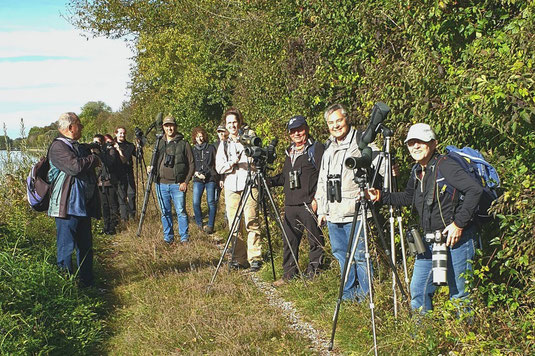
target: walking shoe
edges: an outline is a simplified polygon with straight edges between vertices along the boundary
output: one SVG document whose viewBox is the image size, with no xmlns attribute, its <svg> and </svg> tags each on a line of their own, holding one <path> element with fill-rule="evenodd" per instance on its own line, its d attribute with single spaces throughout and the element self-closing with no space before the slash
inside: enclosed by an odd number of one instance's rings
<svg viewBox="0 0 535 356">
<path fill-rule="evenodd" d="M 260 270 L 262 266 L 263 262 L 260 260 L 253 260 L 250 265 L 250 269 L 252 272 L 256 272 Z"/>
<path fill-rule="evenodd" d="M 214 233 L 214 228 L 206 225 L 203 229 L 206 234 L 210 234 Z"/>
</svg>

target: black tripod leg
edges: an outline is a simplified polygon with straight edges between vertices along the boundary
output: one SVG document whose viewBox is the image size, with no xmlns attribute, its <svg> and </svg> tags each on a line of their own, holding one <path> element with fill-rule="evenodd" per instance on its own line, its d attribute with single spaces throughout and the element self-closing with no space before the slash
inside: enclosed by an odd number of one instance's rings
<svg viewBox="0 0 535 356">
<path fill-rule="evenodd" d="M 261 202 L 264 220 L 266 228 L 266 233 L 268 241 L 268 244 L 272 269 L 273 278 L 274 282 L 276 279 L 276 275 L 274 263 L 273 251 L 271 239 L 271 234 L 270 234 L 268 218 L 267 214 L 268 214 L 267 210 L 266 201 L 264 198 L 264 186 L 259 184 L 259 188 L 258 189 L 259 191 L 258 198 Z M 258 176 L 259 181 L 261 180 L 260 176 Z M 266 192 L 269 194 L 269 191 Z"/>
<path fill-rule="evenodd" d="M 352 253 L 355 236 L 355 230 L 358 219 L 358 214 L 360 210 L 361 206 L 360 200 L 355 203 L 355 212 L 354 214 L 350 232 L 350 236 L 346 253 L 344 268 L 341 274 L 341 280 L 339 290 L 338 297 L 333 318 L 333 323 L 329 348 L 329 350 L 333 350 L 334 341 L 336 330 L 338 317 L 342 300 L 344 287 L 346 282 L 347 276 L 351 267 L 351 256 L 354 252 Z M 362 226 L 362 222 L 359 228 L 359 236 Z"/>
<path fill-rule="evenodd" d="M 245 189 L 243 194 L 241 195 L 237 210 L 232 223 L 223 251 L 216 267 L 216 269 L 207 288 L 207 293 L 209 292 L 214 282 L 218 272 L 222 264 L 223 260 L 233 238 L 237 240 L 237 230 L 239 226 L 245 205 L 248 198 L 251 193 L 251 187 L 249 184 Z M 234 252 L 232 251 L 232 257 Z"/>
<path fill-rule="evenodd" d="M 268 197 L 274 213 L 275 219 L 288 246 L 295 263 L 297 269 L 302 279 L 306 284 L 303 272 L 302 271 L 299 266 L 297 258 L 292 250 L 290 242 L 285 230 L 284 229 L 282 222 L 280 218 L 280 213 L 269 190 L 267 183 L 262 175 L 261 179 L 261 183 L 265 190 Z M 270 243 L 270 251 L 272 256 L 273 256 L 272 248 Z M 273 257 L 272 258 L 273 270 L 274 272 L 274 266 Z M 267 217 L 266 219 L 266 227 L 267 225 Z M 275 278 L 275 271 L 274 274 L 274 280 Z M 265 205 L 265 200 L 264 203 Z"/>
</svg>

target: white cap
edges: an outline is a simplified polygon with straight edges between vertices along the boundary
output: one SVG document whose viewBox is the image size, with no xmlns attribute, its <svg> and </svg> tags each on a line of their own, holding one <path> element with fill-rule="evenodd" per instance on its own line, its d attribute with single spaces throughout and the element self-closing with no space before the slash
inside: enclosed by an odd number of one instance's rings
<svg viewBox="0 0 535 356">
<path fill-rule="evenodd" d="M 432 129 L 428 124 L 422 123 L 418 123 L 411 126 L 408 132 L 407 137 L 404 142 L 405 144 L 412 139 L 416 139 L 420 140 L 424 142 L 428 142 L 432 140 L 436 140 L 435 134 Z"/>
</svg>

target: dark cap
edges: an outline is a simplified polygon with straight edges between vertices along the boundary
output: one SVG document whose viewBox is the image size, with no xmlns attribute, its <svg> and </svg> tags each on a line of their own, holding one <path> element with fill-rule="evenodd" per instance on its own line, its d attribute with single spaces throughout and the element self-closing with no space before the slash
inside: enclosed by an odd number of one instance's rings
<svg viewBox="0 0 535 356">
<path fill-rule="evenodd" d="M 307 126 L 308 126 L 306 120 L 304 116 L 298 115 L 293 117 L 289 120 L 289 121 L 287 125 L 287 130 L 289 131 L 292 129 L 294 129 L 304 125 Z"/>
<path fill-rule="evenodd" d="M 166 116 L 163 120 L 162 125 L 168 124 L 172 124 L 176 125 L 176 121 L 174 117 L 170 115 Z"/>
<path fill-rule="evenodd" d="M 217 128 L 217 132 L 223 131 L 221 132 L 223 132 L 227 131 L 224 125 L 219 125 Z"/>
</svg>

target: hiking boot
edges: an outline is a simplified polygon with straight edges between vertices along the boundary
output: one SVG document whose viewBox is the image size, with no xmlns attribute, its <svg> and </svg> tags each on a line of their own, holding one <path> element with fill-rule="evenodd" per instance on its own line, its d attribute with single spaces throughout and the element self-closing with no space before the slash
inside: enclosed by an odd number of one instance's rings
<svg viewBox="0 0 535 356">
<path fill-rule="evenodd" d="M 260 260 L 255 260 L 250 263 L 250 269 L 252 272 L 256 272 L 260 270 L 262 266 L 263 262 Z"/>
<path fill-rule="evenodd" d="M 203 230 L 206 234 L 213 234 L 214 232 L 214 228 L 210 226 L 205 226 L 204 225 Z"/>
<path fill-rule="evenodd" d="M 240 262 L 235 261 L 231 261 L 229 265 L 230 267 L 230 269 L 234 270 L 247 269 L 248 267 L 247 265 L 239 263 Z"/>
</svg>

